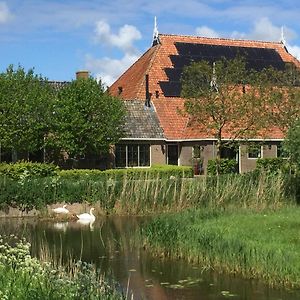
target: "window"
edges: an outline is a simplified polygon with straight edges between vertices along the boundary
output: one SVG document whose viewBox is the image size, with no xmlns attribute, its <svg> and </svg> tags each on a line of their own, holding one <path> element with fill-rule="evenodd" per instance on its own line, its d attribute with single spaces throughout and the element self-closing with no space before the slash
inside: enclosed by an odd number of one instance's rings
<svg viewBox="0 0 300 300">
<path fill-rule="evenodd" d="M 248 158 L 253 159 L 261 158 L 261 146 L 259 145 L 251 145 L 249 146 L 248 147 Z"/>
<path fill-rule="evenodd" d="M 116 145 L 115 154 L 115 163 L 118 168 L 125 168 L 126 166 L 126 160 L 127 162 L 126 155 L 126 145 Z"/>
<path fill-rule="evenodd" d="M 129 144 L 125 145 L 116 145 L 115 156 L 115 163 L 117 168 L 136 167 L 141 167 L 150 166 L 150 145 L 148 144 Z"/>
<path fill-rule="evenodd" d="M 203 146 L 198 145 L 194 145 L 196 146 L 193 146 L 193 158 L 195 159 L 199 159 L 201 158 L 201 154 L 203 150 Z"/>
<path fill-rule="evenodd" d="M 127 166 L 130 167 L 135 167 L 139 166 L 138 160 L 139 162 L 138 155 L 138 145 L 127 145 Z"/>
<path fill-rule="evenodd" d="M 277 157 L 280 158 L 288 158 L 289 156 L 287 152 L 285 150 L 282 143 L 281 143 L 277 145 Z"/>
<path fill-rule="evenodd" d="M 150 166 L 150 145 L 146 145 L 141 144 L 143 145 L 139 145 L 139 165 L 142 166 Z"/>
</svg>

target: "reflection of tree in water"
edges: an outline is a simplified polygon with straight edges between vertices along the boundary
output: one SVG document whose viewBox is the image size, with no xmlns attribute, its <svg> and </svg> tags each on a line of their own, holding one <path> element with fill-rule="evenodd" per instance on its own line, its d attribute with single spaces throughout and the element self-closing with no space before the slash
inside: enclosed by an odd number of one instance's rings
<svg viewBox="0 0 300 300">
<path fill-rule="evenodd" d="M 272 289 L 254 280 L 245 280 L 213 272 L 203 272 L 200 266 L 193 266 L 182 260 L 174 260 L 155 258 L 149 252 L 142 249 L 139 239 L 139 227 L 143 222 L 147 222 L 148 218 L 126 217 L 98 217 L 93 225 L 95 230 L 91 231 L 89 226 L 83 226 L 73 221 L 68 221 L 68 223 L 51 221 L 40 221 L 34 218 L 22 219 L 15 218 L 9 219 L 0 219 L 0 234 L 14 234 L 20 237 L 25 237 L 32 245 L 32 253 L 38 257 L 45 257 L 56 258 L 58 263 L 68 264 L 70 257 L 74 260 L 82 259 L 83 261 L 95 263 L 103 273 L 116 279 L 121 285 L 125 292 L 129 281 L 129 290 L 134 292 L 134 300 L 143 299 L 155 300 L 186 299 L 194 300 L 212 298 L 216 299 L 223 298 L 220 291 L 231 291 L 238 295 L 244 295 L 248 300 L 254 296 L 256 300 L 268 300 L 281 298 L 287 300 L 300 299 L 299 294 Z M 182 282 L 188 278 L 199 282 L 195 285 L 178 289 L 166 288 L 162 283 L 168 282 L 172 285 Z"/>
</svg>

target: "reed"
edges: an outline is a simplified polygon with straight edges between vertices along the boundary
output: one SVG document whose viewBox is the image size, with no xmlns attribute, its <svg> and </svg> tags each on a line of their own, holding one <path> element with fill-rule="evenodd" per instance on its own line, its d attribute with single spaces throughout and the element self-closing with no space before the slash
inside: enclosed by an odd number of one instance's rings
<svg viewBox="0 0 300 300">
<path fill-rule="evenodd" d="M 67 203 L 86 202 L 99 205 L 103 211 L 110 213 L 133 214 L 144 214 L 173 211 L 178 211 L 191 207 L 214 208 L 218 207 L 225 209 L 231 207 L 261 209 L 268 207 L 281 207 L 289 203 L 295 203 L 300 197 L 300 179 L 291 175 L 273 174 L 266 173 L 238 175 L 238 174 L 192 178 L 172 177 L 163 179 L 159 174 L 143 173 L 140 178 L 133 179 L 124 176 L 120 179 L 117 175 L 103 180 L 98 180 L 83 176 L 76 179 L 65 177 L 30 178 L 22 181 L 17 181 L 0 176 L 0 207 L 11 206 L 16 206 L 22 209 L 43 208 L 48 204 L 63 202 Z"/>
<path fill-rule="evenodd" d="M 181 213 L 165 214 L 159 217 L 155 217 L 151 222 L 143 226 L 141 233 L 145 245 L 158 255 L 184 259 L 198 263 L 204 268 L 212 268 L 242 275 L 249 278 L 259 278 L 274 286 L 300 287 L 300 263 L 299 259 L 300 247 L 299 241 L 300 209 L 295 206 L 274 210 L 269 209 L 258 212 L 248 209 L 238 211 L 204 210 L 187 210 Z"/>
</svg>

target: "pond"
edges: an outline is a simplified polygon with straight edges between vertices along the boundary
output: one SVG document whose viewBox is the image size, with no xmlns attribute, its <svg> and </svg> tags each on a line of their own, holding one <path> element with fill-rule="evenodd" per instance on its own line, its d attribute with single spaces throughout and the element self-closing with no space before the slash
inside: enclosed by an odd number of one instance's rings
<svg viewBox="0 0 300 300">
<path fill-rule="evenodd" d="M 235 299 L 276 300 L 283 299 L 288 300 L 300 299 L 300 291 L 290 291 L 282 289 L 273 289 L 255 280 L 246 280 L 232 275 L 222 274 L 209 270 L 204 270 L 201 265 L 189 264 L 185 261 L 164 259 L 155 257 L 148 251 L 144 250 L 143 245 L 138 245 L 135 233 L 143 222 L 147 222 L 149 218 L 129 217 L 100 217 L 91 225 L 79 225 L 76 221 L 58 222 L 54 220 L 47 221 L 31 218 L 24 219 L 12 218 L 0 218 L 0 234 L 13 234 L 25 237 L 32 245 L 32 254 L 36 256 L 47 255 L 61 259 L 60 263 L 67 263 L 69 258 L 94 263 L 104 273 L 108 276 L 112 276 L 120 285 L 125 293 L 133 294 L 133 300 L 147 299 L 152 300 L 169 300 L 184 299 L 188 300 L 211 299 L 223 299 L 230 298 Z"/>
</svg>

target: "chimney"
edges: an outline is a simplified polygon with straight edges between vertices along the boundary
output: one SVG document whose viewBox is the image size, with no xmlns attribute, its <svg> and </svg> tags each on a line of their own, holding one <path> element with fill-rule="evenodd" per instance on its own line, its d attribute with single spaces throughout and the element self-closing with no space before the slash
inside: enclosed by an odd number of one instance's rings
<svg viewBox="0 0 300 300">
<path fill-rule="evenodd" d="M 147 73 L 145 76 L 145 97 L 146 95 L 145 99 L 146 97 L 145 102 L 145 106 L 149 108 L 150 106 L 151 108 L 151 101 L 150 103 L 151 97 L 151 93 L 149 91 L 149 76 Z"/>
<path fill-rule="evenodd" d="M 89 71 L 85 70 L 79 70 L 81 71 L 77 71 L 76 74 L 76 79 L 82 79 L 80 78 L 87 79 L 89 78 Z"/>
</svg>

